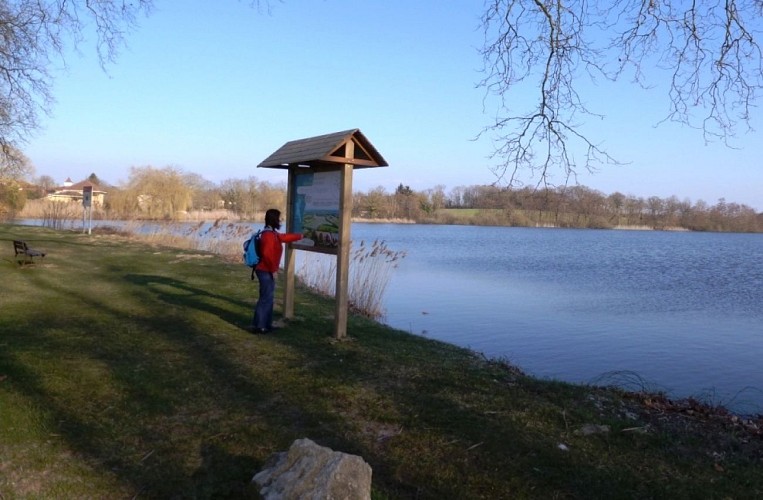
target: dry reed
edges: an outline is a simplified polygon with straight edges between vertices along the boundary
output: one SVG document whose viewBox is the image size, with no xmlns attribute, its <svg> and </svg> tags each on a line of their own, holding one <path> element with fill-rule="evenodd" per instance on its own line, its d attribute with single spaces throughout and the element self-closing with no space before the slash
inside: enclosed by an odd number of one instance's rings
<svg viewBox="0 0 763 500">
<path fill-rule="evenodd" d="M 38 219 L 42 221 L 42 226 L 57 230 L 72 229 L 83 221 L 83 208 L 81 204 L 47 200 L 29 200 L 22 211 L 17 214 L 17 217 L 22 218 Z"/>
<path fill-rule="evenodd" d="M 232 261 L 242 261 L 242 243 L 253 231 L 251 224 L 218 219 L 211 223 L 201 221 L 190 226 L 186 223 L 170 223 L 131 221 L 122 226 L 121 230 L 147 243 L 178 248 L 205 251 L 221 255 Z M 405 255 L 404 251 L 394 251 L 388 248 L 384 241 L 375 240 L 370 246 L 362 240 L 356 249 L 351 249 L 349 288 L 350 307 L 357 312 L 371 318 L 384 317 L 383 298 L 393 271 Z M 336 256 L 305 252 L 297 276 L 306 286 L 322 294 L 331 295 L 335 294 L 336 266 Z"/>
<path fill-rule="evenodd" d="M 137 238 L 148 243 L 179 248 L 211 252 L 232 259 L 241 258 L 242 252 L 242 242 L 252 230 L 250 224 L 235 222 L 227 222 L 223 219 L 218 219 L 213 222 L 200 221 L 190 226 L 186 223 L 167 223 L 132 221 L 124 225 L 123 230 Z"/>
<path fill-rule="evenodd" d="M 369 317 L 377 319 L 384 316 L 383 298 L 392 276 L 392 272 L 406 255 L 404 251 L 396 251 L 389 249 L 384 241 L 376 240 L 370 245 L 366 245 L 365 241 L 361 241 L 357 248 L 351 251 L 349 286 L 350 307 L 359 313 Z M 327 255 L 308 253 L 297 273 L 300 280 L 312 289 L 327 295 L 335 295 L 336 283 L 336 257 Z"/>
</svg>

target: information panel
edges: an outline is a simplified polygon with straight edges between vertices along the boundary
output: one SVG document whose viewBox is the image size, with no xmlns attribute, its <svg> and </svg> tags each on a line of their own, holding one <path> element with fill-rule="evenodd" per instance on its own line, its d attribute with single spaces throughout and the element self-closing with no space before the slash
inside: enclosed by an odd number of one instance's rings
<svg viewBox="0 0 763 500">
<path fill-rule="evenodd" d="M 83 205 L 86 209 L 87 208 L 91 207 L 92 203 L 92 199 L 93 187 L 91 186 L 84 186 L 83 189 Z"/>
<path fill-rule="evenodd" d="M 336 253 L 339 239 L 339 213 L 341 189 L 341 171 L 326 171 L 324 172 L 297 172 L 294 177 L 294 190 L 293 204 L 291 208 L 292 226 L 290 231 L 302 234 L 304 238 L 292 244 L 293 247 L 327 253 Z"/>
</svg>

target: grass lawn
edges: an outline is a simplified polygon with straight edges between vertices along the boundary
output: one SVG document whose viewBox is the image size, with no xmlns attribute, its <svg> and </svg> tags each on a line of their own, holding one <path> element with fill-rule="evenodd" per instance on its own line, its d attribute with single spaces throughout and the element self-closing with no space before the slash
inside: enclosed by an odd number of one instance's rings
<svg viewBox="0 0 763 500">
<path fill-rule="evenodd" d="M 117 235 L 56 232 L 42 228 L 0 225 L 0 498 L 259 498 L 249 481 L 272 453 L 285 450 L 295 439 L 307 437 L 326 447 L 362 456 L 373 468 L 373 498 L 760 498 L 763 494 L 763 437 L 753 424 L 702 408 L 680 409 L 661 398 L 535 379 L 502 362 L 486 360 L 471 351 L 397 331 L 361 317 L 350 316 L 347 341 L 332 340 L 333 301 L 299 289 L 296 302 L 297 318 L 273 335 L 255 336 L 246 332 L 256 291 L 248 268 L 215 255 L 142 244 Z M 49 254 L 34 265 L 20 266 L 13 259 L 12 239 L 21 239 Z"/>
</svg>

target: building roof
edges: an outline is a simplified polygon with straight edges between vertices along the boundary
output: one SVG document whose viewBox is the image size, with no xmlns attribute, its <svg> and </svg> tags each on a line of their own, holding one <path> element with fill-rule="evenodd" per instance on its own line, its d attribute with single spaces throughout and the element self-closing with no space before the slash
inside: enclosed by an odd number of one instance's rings
<svg viewBox="0 0 763 500">
<path fill-rule="evenodd" d="M 106 193 L 101 187 L 95 184 L 88 180 L 84 180 L 67 186 L 62 186 L 55 188 L 56 192 L 67 191 L 77 191 L 81 192 L 84 187 L 91 186 L 93 193 Z"/>
<path fill-rule="evenodd" d="M 357 128 L 343 131 L 287 142 L 259 164 L 257 168 L 287 168 L 294 165 L 307 165 L 312 166 L 346 164 L 351 164 L 356 168 L 379 167 L 388 166 L 388 164 L 376 149 Z M 351 157 L 346 156 L 347 146 L 352 141 L 354 152 Z"/>
</svg>

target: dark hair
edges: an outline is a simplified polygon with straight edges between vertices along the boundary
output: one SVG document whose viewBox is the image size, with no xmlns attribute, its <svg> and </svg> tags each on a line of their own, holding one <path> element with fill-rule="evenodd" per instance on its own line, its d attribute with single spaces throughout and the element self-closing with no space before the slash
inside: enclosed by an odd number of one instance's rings
<svg viewBox="0 0 763 500">
<path fill-rule="evenodd" d="M 280 222 L 281 212 L 276 209 L 267 209 L 265 216 L 265 225 L 271 227 L 275 229 L 280 229 Z"/>
</svg>

